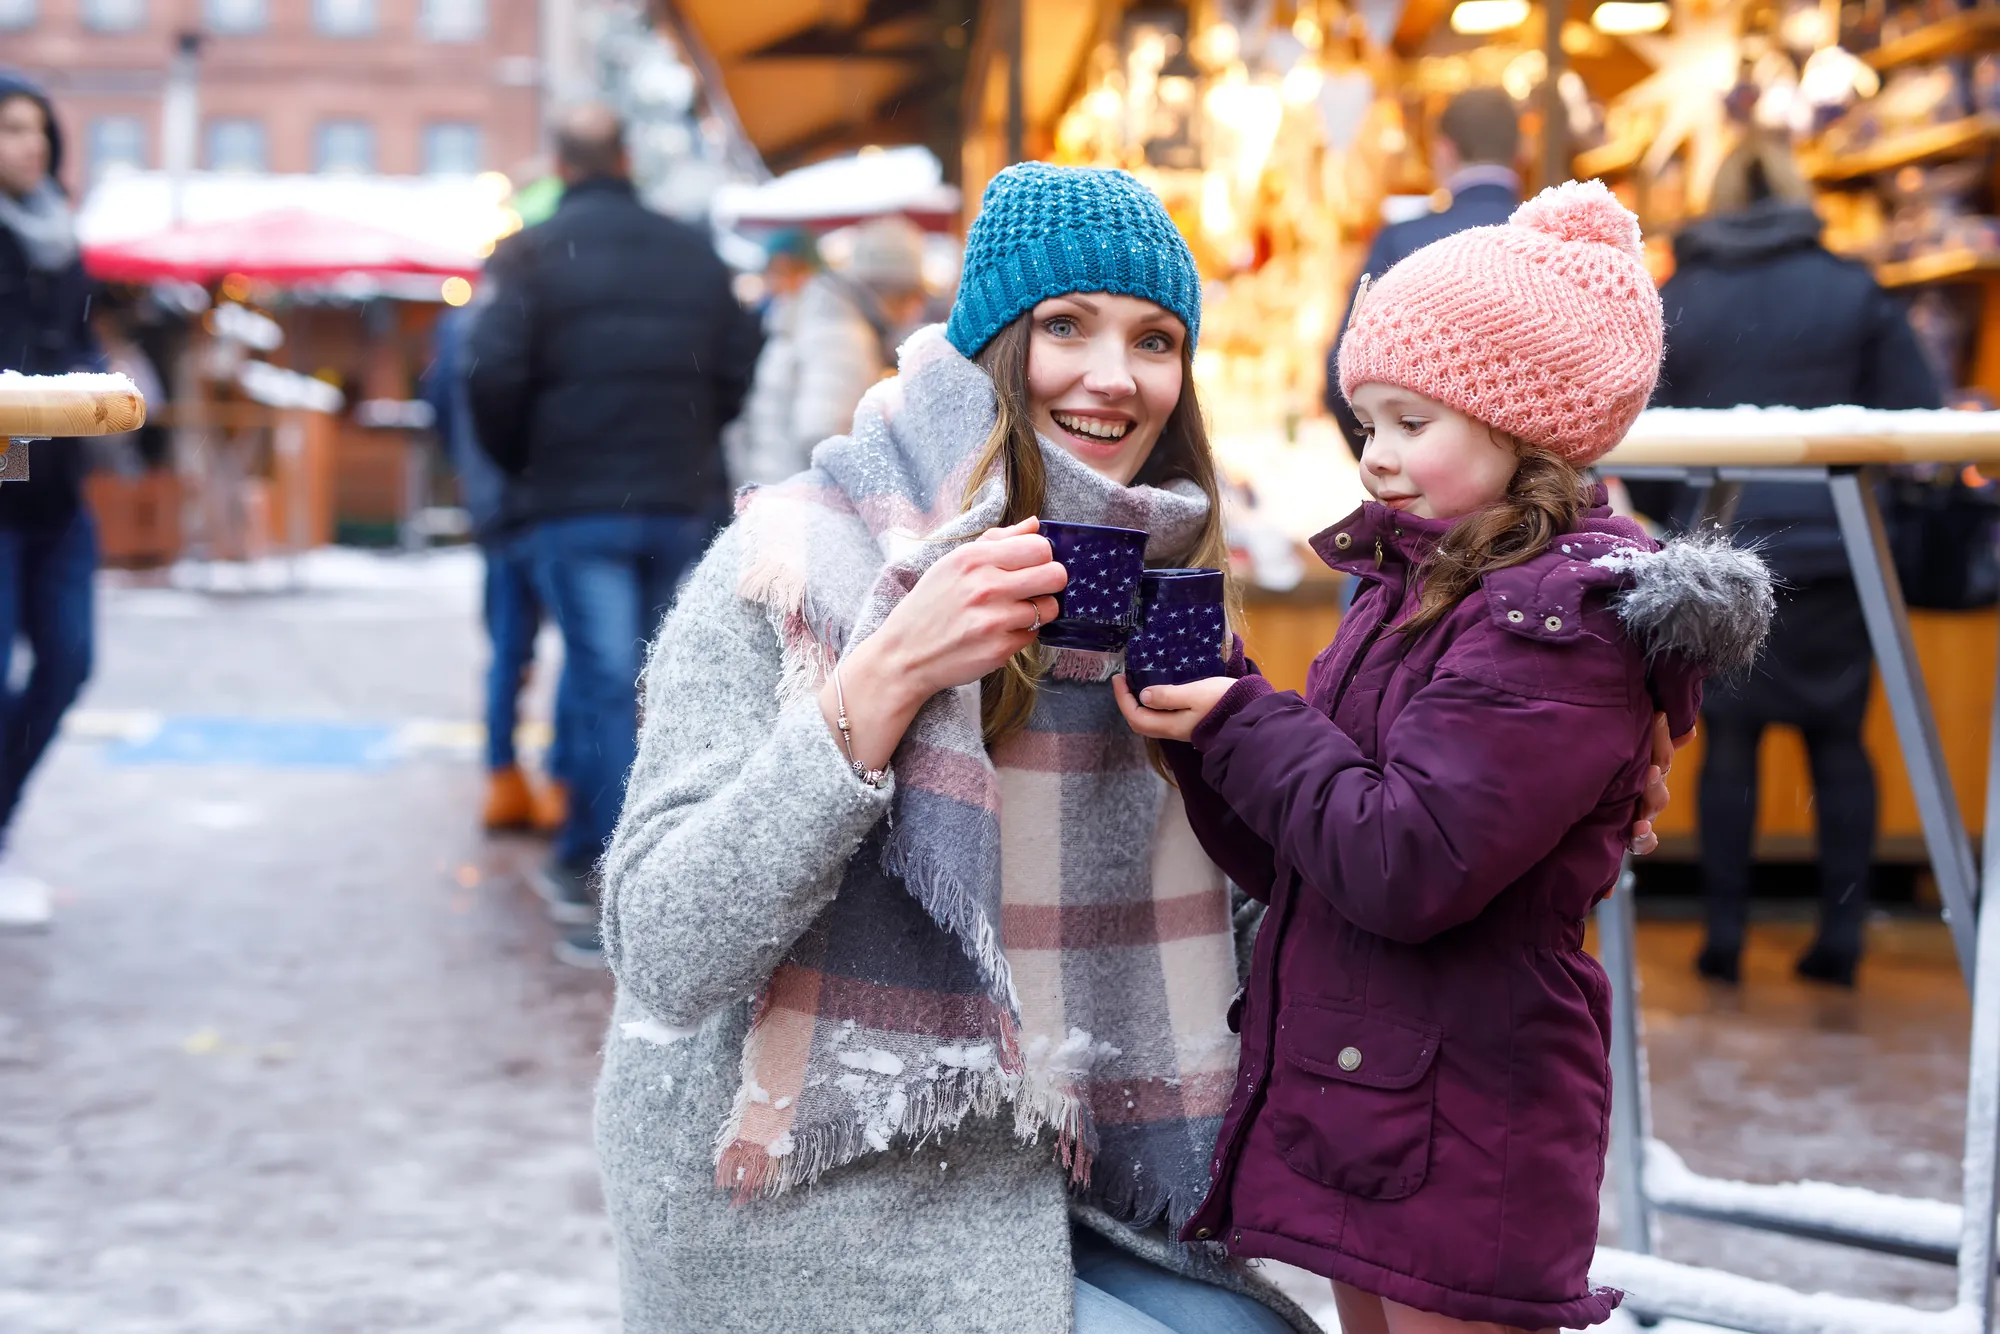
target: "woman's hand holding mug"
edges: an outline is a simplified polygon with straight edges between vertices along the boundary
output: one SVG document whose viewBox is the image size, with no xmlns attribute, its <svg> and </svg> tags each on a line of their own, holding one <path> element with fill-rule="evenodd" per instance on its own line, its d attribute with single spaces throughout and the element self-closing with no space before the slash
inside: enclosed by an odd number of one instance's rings
<svg viewBox="0 0 2000 1334">
<path fill-rule="evenodd" d="M 1067 575 L 1033 517 L 1008 527 L 994 529 L 950 552 L 929 567 L 875 633 L 853 648 L 840 663 L 841 691 L 830 680 L 820 693 L 821 710 L 837 737 L 838 695 L 844 695 L 856 763 L 871 769 L 887 767 L 901 736 L 922 705 L 935 693 L 980 680 L 1034 642 L 1039 627 L 1058 616 L 1055 594 L 1067 585 Z"/>
</svg>

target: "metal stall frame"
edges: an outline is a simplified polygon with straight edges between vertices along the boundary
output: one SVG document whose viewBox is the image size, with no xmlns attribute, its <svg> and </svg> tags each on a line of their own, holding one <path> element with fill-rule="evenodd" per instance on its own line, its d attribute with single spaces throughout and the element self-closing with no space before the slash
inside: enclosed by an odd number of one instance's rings
<svg viewBox="0 0 2000 1334">
<path fill-rule="evenodd" d="M 1702 466 L 1664 465 L 1622 466 L 1612 461 L 1605 470 L 1633 480 L 1679 480 L 1702 490 L 1704 522 L 1727 521 L 1744 482 L 1823 486 L 1829 490 L 1919 810 L 1927 848 L 1958 958 L 1974 1000 L 1961 1206 L 1816 1183 L 1761 1185 L 1702 1177 L 1687 1170 L 1668 1147 L 1651 1139 L 1630 875 L 1596 910 L 1600 952 L 1613 986 L 1613 1108 L 1610 1153 L 1616 1173 L 1621 1248 L 1599 1250 L 1594 1278 L 1633 1289 L 1626 1307 L 1642 1317 L 1682 1317 L 1758 1334 L 1994 1334 L 1996 1162 L 2000 1162 L 2000 911 L 1979 914 L 1983 888 L 2000 884 L 2000 766 L 2000 704 L 1990 727 L 1984 868 L 1979 871 L 1944 758 L 1875 494 L 1878 465 Z M 1659 1211 L 1958 1266 L 1957 1302 L 1946 1312 L 1929 1312 L 1875 1301 L 1814 1294 L 1654 1258 L 1651 1217 Z"/>
</svg>

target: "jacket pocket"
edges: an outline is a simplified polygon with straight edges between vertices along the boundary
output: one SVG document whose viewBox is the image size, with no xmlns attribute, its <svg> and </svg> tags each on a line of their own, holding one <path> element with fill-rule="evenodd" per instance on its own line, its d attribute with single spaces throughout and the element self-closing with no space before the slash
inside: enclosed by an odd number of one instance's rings
<svg viewBox="0 0 2000 1334">
<path fill-rule="evenodd" d="M 1434 1061 L 1441 1041 L 1438 1027 L 1328 1000 L 1297 1000 L 1281 1012 L 1269 1106 L 1275 1142 L 1289 1167 L 1303 1176 L 1349 1194 L 1377 1200 L 1396 1200 L 1417 1192 L 1427 1176 L 1433 1132 L 1435 1087 Z"/>
</svg>

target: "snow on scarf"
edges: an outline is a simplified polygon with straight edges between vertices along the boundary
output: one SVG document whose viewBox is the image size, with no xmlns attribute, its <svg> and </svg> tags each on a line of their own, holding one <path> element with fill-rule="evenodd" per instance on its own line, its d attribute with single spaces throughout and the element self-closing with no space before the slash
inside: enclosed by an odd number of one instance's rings
<svg viewBox="0 0 2000 1334">
<path fill-rule="evenodd" d="M 917 1141 L 1009 1104 L 1024 1143 L 1049 1128 L 1078 1195 L 1139 1226 L 1165 1216 L 1176 1228 L 1200 1202 L 1238 1056 L 1223 1016 L 1236 983 L 1226 885 L 1195 842 L 1178 794 L 1155 774 L 1107 686 L 1115 656 L 1060 652 L 1040 689 L 1028 728 L 989 756 L 982 742 L 978 685 L 942 693 L 925 704 L 895 752 L 892 815 L 856 852 L 836 897 L 757 997 L 735 1105 L 717 1140 L 717 1184 L 743 1199 L 776 1194 L 902 1138 Z M 933 327 L 914 334 L 899 355 L 899 375 L 872 388 L 856 412 L 851 434 L 819 445 L 808 473 L 746 494 L 738 521 L 749 530 L 739 592 L 768 609 L 784 643 L 783 700 L 817 691 L 831 662 L 878 627 L 934 560 L 1000 521 L 1003 489 L 990 479 L 961 513 L 965 485 L 995 417 L 992 382 Z M 1192 552 L 1208 507 L 1193 484 L 1121 488 L 1045 442 L 1049 486 L 1043 517 L 1145 528 L 1152 561 L 1180 562 Z"/>
</svg>

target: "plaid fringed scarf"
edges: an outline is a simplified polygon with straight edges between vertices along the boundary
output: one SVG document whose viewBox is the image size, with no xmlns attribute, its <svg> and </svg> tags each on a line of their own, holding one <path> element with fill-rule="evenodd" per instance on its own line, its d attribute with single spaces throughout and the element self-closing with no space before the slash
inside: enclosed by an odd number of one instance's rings
<svg viewBox="0 0 2000 1334">
<path fill-rule="evenodd" d="M 895 753 L 893 816 L 854 856 L 837 896 L 758 996 L 733 1112 L 718 1138 L 718 1184 L 743 1200 L 775 1194 L 900 1140 L 918 1141 L 1011 1104 L 1016 1133 L 1026 1142 L 1048 1127 L 1078 1195 L 1135 1225 L 1183 1221 L 1200 1202 L 1238 1055 L 1223 1015 L 1236 983 L 1226 885 L 1194 840 L 1177 793 L 1159 778 L 1118 712 L 1108 683 L 1116 657 L 1061 652 L 1041 687 L 1028 729 L 989 757 L 982 742 L 977 685 L 937 695 L 923 708 Z M 831 662 L 877 627 L 935 559 L 998 522 L 1004 496 L 992 479 L 961 513 L 965 483 L 994 418 L 992 382 L 933 328 L 915 334 L 900 354 L 900 374 L 869 391 L 848 435 L 822 443 L 807 474 L 746 495 L 738 522 L 749 530 L 740 592 L 768 609 L 785 647 L 784 703 L 816 693 Z M 1044 517 L 1146 528 L 1151 560 L 1177 562 L 1191 554 L 1208 501 L 1192 484 L 1121 488 L 1045 442 L 1049 487 Z"/>
</svg>

